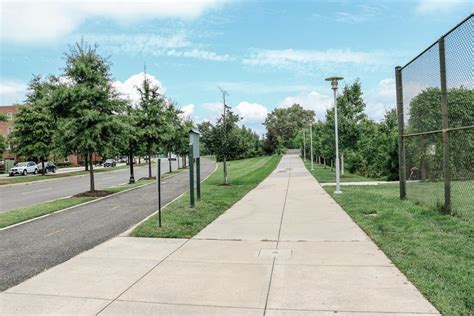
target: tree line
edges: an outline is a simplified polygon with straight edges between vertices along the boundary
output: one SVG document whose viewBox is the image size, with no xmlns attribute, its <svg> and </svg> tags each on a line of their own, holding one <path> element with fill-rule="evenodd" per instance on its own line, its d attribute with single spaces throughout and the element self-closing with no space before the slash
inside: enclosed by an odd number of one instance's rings
<svg viewBox="0 0 474 316">
<path fill-rule="evenodd" d="M 351 172 L 374 178 L 384 178 L 388 180 L 398 180 L 398 129 L 396 113 L 394 109 L 386 111 L 383 121 L 377 122 L 369 118 L 364 112 L 366 107 L 360 81 L 356 79 L 354 83 L 344 86 L 342 93 L 337 97 L 340 158 L 342 165 Z M 310 132 L 309 125 L 312 124 L 313 142 L 313 152 L 316 162 L 332 167 L 335 161 L 334 108 L 330 108 L 326 112 L 324 120 L 314 121 L 315 111 L 303 109 L 298 103 L 290 107 L 276 109 L 269 113 L 264 123 L 267 129 L 267 133 L 265 141 L 265 148 L 267 152 L 279 152 L 287 148 L 306 148 L 306 157 L 310 157 Z M 303 143 L 306 138 L 306 147 Z M 341 167 L 341 171 L 345 169 Z"/>
<path fill-rule="evenodd" d="M 51 75 L 46 77 L 36 76 L 29 83 L 25 106 L 21 106 L 14 122 L 14 131 L 9 135 L 14 153 L 27 158 L 35 158 L 43 163 L 52 155 L 65 157 L 72 154 L 84 157 L 90 176 L 90 192 L 95 191 L 94 172 L 94 156 L 107 157 L 128 156 L 132 175 L 134 155 L 148 156 L 148 176 L 152 178 L 151 157 L 156 152 L 168 153 L 173 152 L 183 156 L 183 166 L 187 165 L 185 159 L 188 152 L 188 132 L 194 123 L 189 119 L 180 117 L 181 112 L 174 103 L 161 94 L 158 88 L 145 76 L 141 86 L 137 87 L 140 99 L 136 103 L 124 98 L 114 89 L 109 60 L 101 56 L 97 50 L 97 46 L 81 41 L 71 46 L 65 56 L 65 66 L 61 75 L 55 76 Z"/>
</svg>

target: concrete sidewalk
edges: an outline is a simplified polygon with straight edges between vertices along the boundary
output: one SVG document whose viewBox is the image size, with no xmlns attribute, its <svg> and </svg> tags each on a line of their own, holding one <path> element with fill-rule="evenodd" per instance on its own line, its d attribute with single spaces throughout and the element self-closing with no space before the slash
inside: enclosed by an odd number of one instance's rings
<svg viewBox="0 0 474 316">
<path fill-rule="evenodd" d="M 95 314 L 106 315 L 129 314 L 152 315 L 335 315 L 426 315 L 439 314 L 434 308 L 320 186 L 305 168 L 298 156 L 286 155 L 274 173 L 191 240 L 117 237 L 105 243 L 0 294 L 0 309 L 3 315 L 12 314 Z"/>
</svg>

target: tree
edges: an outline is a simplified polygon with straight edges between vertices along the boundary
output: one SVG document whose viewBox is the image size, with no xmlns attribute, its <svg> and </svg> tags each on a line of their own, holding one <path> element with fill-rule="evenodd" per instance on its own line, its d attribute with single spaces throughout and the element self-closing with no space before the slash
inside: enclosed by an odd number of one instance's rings
<svg viewBox="0 0 474 316">
<path fill-rule="evenodd" d="M 146 153 L 148 156 L 148 176 L 152 178 L 151 157 L 153 151 L 158 149 L 165 144 L 164 143 L 165 138 L 168 137 L 170 126 L 166 119 L 167 114 L 166 109 L 167 105 L 163 95 L 159 94 L 159 87 L 153 85 L 148 78 L 145 77 L 141 87 L 137 87 L 140 97 L 139 103 L 137 109 L 137 127 L 139 131 L 139 136 L 140 142 L 144 144 Z"/>
<path fill-rule="evenodd" d="M 200 133 L 200 139 L 201 151 L 203 155 L 210 155 L 214 154 L 214 145 L 211 138 L 212 130 L 213 126 L 211 122 L 209 121 L 204 121 L 197 125 L 197 126 Z"/>
<path fill-rule="evenodd" d="M 4 152 L 6 148 L 5 139 L 2 134 L 1 136 L 0 134 L 0 152 L 2 153 Z M 7 121 L 7 117 L 0 113 L 0 122 L 5 122 Z"/>
<path fill-rule="evenodd" d="M 277 108 L 267 115 L 264 124 L 267 130 L 266 142 L 265 146 L 267 152 L 275 152 L 282 147 L 290 148 L 296 145 L 293 141 L 298 132 L 305 126 L 314 122 L 315 113 L 311 110 L 306 110 L 298 104 L 294 104 L 288 108 Z"/>
<path fill-rule="evenodd" d="M 53 110 L 58 122 L 58 131 L 55 135 L 55 142 L 61 145 L 64 154 L 73 153 L 79 153 L 89 157 L 90 191 L 95 192 L 93 161 L 94 155 L 104 156 L 111 152 L 115 138 L 119 137 L 124 130 L 123 123 L 117 114 L 122 113 L 126 105 L 118 96 L 112 85 L 109 62 L 98 53 L 96 45 L 92 46 L 82 41 L 70 47 L 69 52 L 65 54 L 66 64 L 62 79 L 57 79 L 57 84 L 55 90 L 55 97 L 56 101 Z"/>
<path fill-rule="evenodd" d="M 55 121 L 51 109 L 52 100 L 51 99 L 51 85 L 48 80 L 44 80 L 39 76 L 35 76 L 29 84 L 27 98 L 25 106 L 21 106 L 14 122 L 14 131 L 11 135 L 14 151 L 18 154 L 27 158 L 33 157 L 39 159 L 42 164 L 42 175 L 45 171 L 44 163 L 53 149 L 53 136 L 55 129 Z"/>
</svg>

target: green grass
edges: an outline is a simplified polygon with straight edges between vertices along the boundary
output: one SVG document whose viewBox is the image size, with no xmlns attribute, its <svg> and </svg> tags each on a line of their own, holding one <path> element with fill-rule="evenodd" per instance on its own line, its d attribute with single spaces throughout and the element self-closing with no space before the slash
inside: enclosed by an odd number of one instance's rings
<svg viewBox="0 0 474 316">
<path fill-rule="evenodd" d="M 51 213 L 70 207 L 74 206 L 96 199 L 93 197 L 72 197 L 68 198 L 55 200 L 9 211 L 0 213 L 0 228 L 2 228 Z M 152 183 L 156 183 L 156 180 L 139 180 L 132 184 L 126 184 L 103 189 L 106 191 L 116 193 L 131 189 L 140 186 Z M 184 168 L 183 169 L 162 175 L 162 179 L 165 179 L 173 175 L 183 172 Z"/>
<path fill-rule="evenodd" d="M 239 200 L 248 192 L 254 188 L 274 170 L 280 161 L 281 156 L 268 156 L 248 159 L 232 161 L 228 162 L 230 186 L 222 186 L 223 180 L 222 164 L 219 164 L 217 171 L 201 184 L 202 202 L 196 202 L 195 209 L 190 209 L 189 204 L 189 193 L 187 193 L 175 201 L 168 205 L 162 215 L 162 227 L 158 229 L 158 215 L 153 216 L 135 229 L 131 235 L 137 237 L 176 238 L 191 238 Z"/>
<path fill-rule="evenodd" d="M 9 211 L 0 213 L 0 228 L 2 228 L 15 224 L 44 215 L 51 213 L 86 202 L 95 199 L 90 197 L 70 197 L 72 198 L 61 199 L 34 205 L 27 207 Z"/>
<path fill-rule="evenodd" d="M 440 214 L 437 209 L 432 207 L 409 200 L 400 201 L 398 186 L 387 185 L 377 186 L 345 186 L 342 195 L 334 195 L 334 187 L 325 187 L 326 190 L 379 246 L 392 261 L 429 300 L 445 315 L 474 315 L 474 225 L 468 221 L 458 217 Z"/>
<path fill-rule="evenodd" d="M 328 183 L 335 182 L 336 175 L 335 173 L 335 169 L 331 169 L 330 167 L 314 163 L 314 169 L 315 170 L 311 171 L 311 163 L 309 160 L 305 160 L 305 165 L 307 168 L 320 183 Z M 341 182 L 349 182 L 372 181 L 377 181 L 374 179 L 368 178 L 357 174 L 353 174 L 346 170 L 345 169 L 345 174 L 340 177 Z"/>
<path fill-rule="evenodd" d="M 441 210 L 444 204 L 444 181 L 421 181 L 419 182 L 407 182 L 407 198 L 419 204 L 422 204 L 435 209 Z M 474 181 L 470 180 L 463 181 L 459 180 L 451 182 L 451 210 L 454 215 L 464 219 L 474 224 Z"/>
<path fill-rule="evenodd" d="M 0 185 L 6 185 L 13 184 L 34 182 L 39 181 L 53 179 L 62 178 L 74 176 L 88 175 L 90 171 L 74 171 L 76 172 L 58 173 L 50 173 L 46 175 L 28 176 L 21 176 L 17 175 L 13 177 L 4 178 L 0 179 Z M 129 168 L 128 164 L 123 166 L 116 167 L 110 168 L 106 168 L 94 169 L 94 174 L 98 173 L 114 171 Z M 148 164 L 136 164 L 135 166 L 143 166 Z"/>
</svg>

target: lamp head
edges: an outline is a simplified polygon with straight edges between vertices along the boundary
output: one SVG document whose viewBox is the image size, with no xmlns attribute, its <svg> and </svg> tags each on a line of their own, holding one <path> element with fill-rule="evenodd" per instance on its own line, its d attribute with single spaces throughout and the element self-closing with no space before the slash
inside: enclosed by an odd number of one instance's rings
<svg viewBox="0 0 474 316">
<path fill-rule="evenodd" d="M 342 77 L 332 76 L 334 77 L 330 77 L 325 79 L 326 81 L 330 81 L 331 83 L 331 87 L 333 90 L 337 90 L 338 86 L 338 81 L 345 79 Z"/>
</svg>

